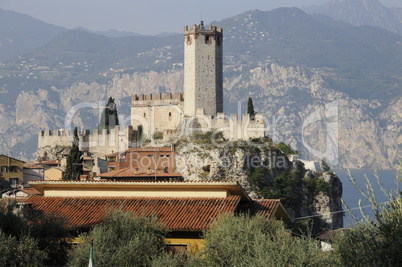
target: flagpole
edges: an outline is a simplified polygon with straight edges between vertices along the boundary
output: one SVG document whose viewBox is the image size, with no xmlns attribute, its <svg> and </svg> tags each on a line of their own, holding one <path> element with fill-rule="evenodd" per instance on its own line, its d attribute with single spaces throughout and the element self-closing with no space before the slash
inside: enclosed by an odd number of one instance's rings
<svg viewBox="0 0 402 267">
<path fill-rule="evenodd" d="M 93 249 L 93 240 L 94 240 L 92 237 L 91 242 L 91 246 L 90 255 L 88 267 L 92 267 L 96 266 L 94 264 Z"/>
</svg>

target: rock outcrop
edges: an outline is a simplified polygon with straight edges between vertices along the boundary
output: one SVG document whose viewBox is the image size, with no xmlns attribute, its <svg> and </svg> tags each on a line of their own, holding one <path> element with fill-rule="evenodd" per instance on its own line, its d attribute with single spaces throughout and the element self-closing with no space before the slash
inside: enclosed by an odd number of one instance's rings
<svg viewBox="0 0 402 267">
<path fill-rule="evenodd" d="M 239 182 L 249 195 L 253 198 L 281 198 L 292 218 L 312 219 L 320 224 L 315 231 L 319 232 L 343 227 L 343 216 L 341 199 L 342 195 L 342 184 L 335 174 L 328 172 L 314 172 L 306 170 L 300 161 L 290 162 L 287 157 L 271 142 L 254 144 L 241 144 L 237 143 L 216 145 L 187 142 L 180 141 L 176 149 L 176 172 L 181 174 L 187 180 L 227 180 Z"/>
</svg>

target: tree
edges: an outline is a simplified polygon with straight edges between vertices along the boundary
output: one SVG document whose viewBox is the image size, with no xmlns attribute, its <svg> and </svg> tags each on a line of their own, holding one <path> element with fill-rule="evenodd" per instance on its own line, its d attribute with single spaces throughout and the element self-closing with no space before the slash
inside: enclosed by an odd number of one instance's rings
<svg viewBox="0 0 402 267">
<path fill-rule="evenodd" d="M 396 182 L 397 186 L 395 191 L 387 191 L 382 185 L 377 174 L 375 176 L 382 192 L 387 196 L 388 202 L 382 204 L 377 202 L 372 186 L 366 175 L 366 190 L 365 192 L 358 187 L 355 180 L 349 172 L 349 177 L 354 185 L 369 202 L 374 214 L 374 219 L 369 218 L 361 206 L 361 201 L 358 202 L 363 219 L 359 219 L 354 217 L 357 223 L 353 228 L 343 232 L 336 238 L 334 245 L 336 254 L 340 257 L 341 261 L 344 265 L 361 266 L 402 266 L 402 256 L 401 252 L 402 244 L 402 197 L 399 185 L 402 181 L 402 163 L 397 168 Z M 351 215 L 350 209 L 344 204 Z"/>
<path fill-rule="evenodd" d="M 80 234 L 81 243 L 73 249 L 70 258 L 70 266 L 83 266 L 88 263 L 91 239 L 94 238 L 94 260 L 98 266 L 139 266 L 150 265 L 155 257 L 157 258 L 164 253 L 164 239 L 166 232 L 156 221 L 156 217 L 148 218 L 143 215 L 138 217 L 131 213 L 118 210 L 107 214 L 103 223 L 95 226 L 89 233 Z"/>
<path fill-rule="evenodd" d="M 16 206 L 15 202 L 9 202 L 5 203 L 0 203 L 0 266 L 43 266 L 43 263 L 46 257 L 46 252 L 41 251 L 38 240 L 37 240 L 31 236 L 27 222 L 21 215 L 15 212 Z"/>
<path fill-rule="evenodd" d="M 268 220 L 264 217 L 259 215 L 252 217 L 248 215 L 236 215 L 231 214 L 223 216 L 217 221 L 212 224 L 210 230 L 205 233 L 205 246 L 200 256 L 192 260 L 191 265 L 194 266 L 279 266 L 324 266 L 331 263 L 330 255 L 323 255 L 317 242 L 310 238 L 306 237 L 294 237 L 286 231 L 282 222 L 274 220 Z"/>
<path fill-rule="evenodd" d="M 324 172 L 330 172 L 330 167 L 326 160 L 325 159 L 324 157 L 321 161 L 321 166 Z"/>
<path fill-rule="evenodd" d="M 79 179 L 79 177 L 83 172 L 83 168 L 81 156 L 81 152 L 79 150 L 79 143 L 78 132 L 77 127 L 75 127 L 74 132 L 74 138 L 71 149 L 69 154 L 67 157 L 66 163 L 65 172 L 62 178 L 64 180 L 75 180 Z"/>
<path fill-rule="evenodd" d="M 40 250 L 38 246 L 38 241 L 32 238 L 28 235 L 22 235 L 18 237 L 13 236 L 5 234 L 0 228 L 0 266 L 43 266 L 43 263 L 46 257 L 46 253 Z"/>
<path fill-rule="evenodd" d="M 109 97 L 108 101 L 102 113 L 100 121 L 98 127 L 99 130 L 105 129 L 109 130 L 114 128 L 117 125 L 119 125 L 119 123 L 117 111 L 117 107 L 115 103 L 115 100 L 111 97 Z"/>
<path fill-rule="evenodd" d="M 247 110 L 247 114 L 249 114 L 251 119 L 254 119 L 256 113 L 255 113 L 252 99 L 250 96 L 248 99 Z"/>
</svg>

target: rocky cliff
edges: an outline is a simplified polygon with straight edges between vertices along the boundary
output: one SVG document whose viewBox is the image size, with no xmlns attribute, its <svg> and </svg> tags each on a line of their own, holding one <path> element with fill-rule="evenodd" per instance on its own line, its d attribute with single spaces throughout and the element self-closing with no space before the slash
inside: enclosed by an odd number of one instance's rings
<svg viewBox="0 0 402 267">
<path fill-rule="evenodd" d="M 244 114 L 247 97 L 252 97 L 256 111 L 264 114 L 267 127 L 267 135 L 277 142 L 283 141 L 300 151 L 304 159 L 320 160 L 327 151 L 327 121 L 337 123 L 338 161 L 333 167 L 342 168 L 369 168 L 388 169 L 395 165 L 401 157 L 402 145 L 402 95 L 388 104 L 376 100 L 358 99 L 334 89 L 323 79 L 328 73 L 324 70 L 314 71 L 300 67 L 285 67 L 275 63 L 268 63 L 259 67 L 240 72 L 232 72 L 225 76 L 224 84 L 225 92 L 225 113 L 236 113 L 238 105 L 237 101 L 241 100 Z M 132 74 L 117 75 L 107 84 L 78 82 L 67 88 L 52 87 L 51 91 L 39 89 L 19 93 L 15 106 L 3 104 L 0 107 L 0 119 L 2 123 L 0 130 L 0 151 L 19 150 L 24 152 L 23 157 L 32 158 L 36 150 L 38 129 L 50 129 L 63 128 L 67 112 L 75 105 L 85 102 L 96 103 L 108 96 L 116 98 L 121 122 L 128 123 L 130 115 L 130 95 L 137 93 L 156 93 L 168 91 L 175 92 L 182 91 L 183 71 L 179 69 L 159 72 L 152 71 Z M 87 129 L 96 127 L 98 110 L 80 109 L 73 118 L 73 122 L 80 127 Z M 336 101 L 338 116 L 326 119 L 325 106 Z M 321 120 L 302 126 L 317 110 L 321 116 Z"/>
<path fill-rule="evenodd" d="M 298 222 L 315 221 L 315 231 L 319 232 L 343 227 L 343 213 L 330 214 L 342 210 L 341 198 L 342 194 L 342 185 L 338 177 L 329 172 L 322 172 L 318 173 L 306 170 L 300 161 L 290 162 L 286 156 L 270 140 L 266 139 L 255 143 L 223 143 L 215 145 L 181 141 L 176 147 L 176 160 L 177 165 L 176 172 L 180 173 L 187 180 L 227 180 L 239 182 L 252 198 L 280 198 L 290 214 Z"/>
</svg>

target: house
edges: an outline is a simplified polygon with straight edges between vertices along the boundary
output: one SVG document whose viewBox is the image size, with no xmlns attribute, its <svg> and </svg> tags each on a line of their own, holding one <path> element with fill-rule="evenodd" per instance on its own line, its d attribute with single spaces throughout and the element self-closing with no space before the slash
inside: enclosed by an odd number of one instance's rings
<svg viewBox="0 0 402 267">
<path fill-rule="evenodd" d="M 323 251 L 332 251 L 333 249 L 332 245 L 337 236 L 343 232 L 347 231 L 349 229 L 345 228 L 338 228 L 340 229 L 331 230 L 320 235 L 316 238 L 320 241 L 321 249 Z"/>
<path fill-rule="evenodd" d="M 44 170 L 43 166 L 40 165 L 35 162 L 28 162 L 23 164 L 23 185 L 25 186 L 29 186 L 28 181 L 33 180 L 43 180 L 44 178 Z"/>
<path fill-rule="evenodd" d="M 6 190 L 8 191 L 3 191 L 1 195 L 1 198 L 8 198 L 19 199 L 23 200 L 28 198 L 34 195 L 40 195 L 41 193 L 37 190 L 33 188 L 27 187 L 29 188 L 24 188 L 10 189 Z"/>
<path fill-rule="evenodd" d="M 199 251 L 203 245 L 202 234 L 221 214 L 249 212 L 251 214 L 260 214 L 268 218 L 289 220 L 290 216 L 279 200 L 252 200 L 238 182 L 217 181 L 165 182 L 113 181 L 99 180 L 101 181 L 31 181 L 31 186 L 43 194 L 30 197 L 27 201 L 31 206 L 31 211 L 47 214 L 58 214 L 64 217 L 68 228 L 85 232 L 93 226 L 102 222 L 106 213 L 114 208 L 132 212 L 137 215 L 157 216 L 158 220 L 170 233 L 166 241 L 173 250 L 177 249 L 195 252 Z"/>
<path fill-rule="evenodd" d="M 58 166 L 45 170 L 44 173 L 44 180 L 54 181 L 55 180 L 62 180 L 62 178 L 65 172 L 65 166 Z M 89 176 L 91 170 L 84 167 L 83 170 L 83 175 Z"/>
<path fill-rule="evenodd" d="M 22 185 L 23 181 L 23 167 L 24 161 L 19 160 L 5 155 L 0 155 L 0 170 L 1 178 L 3 181 L 0 185 L 0 190 L 8 188 L 17 188 L 17 187 Z"/>
<path fill-rule="evenodd" d="M 156 181 L 182 180 L 182 176 L 173 172 L 176 166 L 175 155 L 171 148 L 165 147 L 144 147 L 142 148 L 133 148 L 121 153 L 117 153 L 113 155 L 108 155 L 108 166 L 111 171 L 98 175 L 101 179 L 116 180 L 129 180 Z"/>
</svg>

